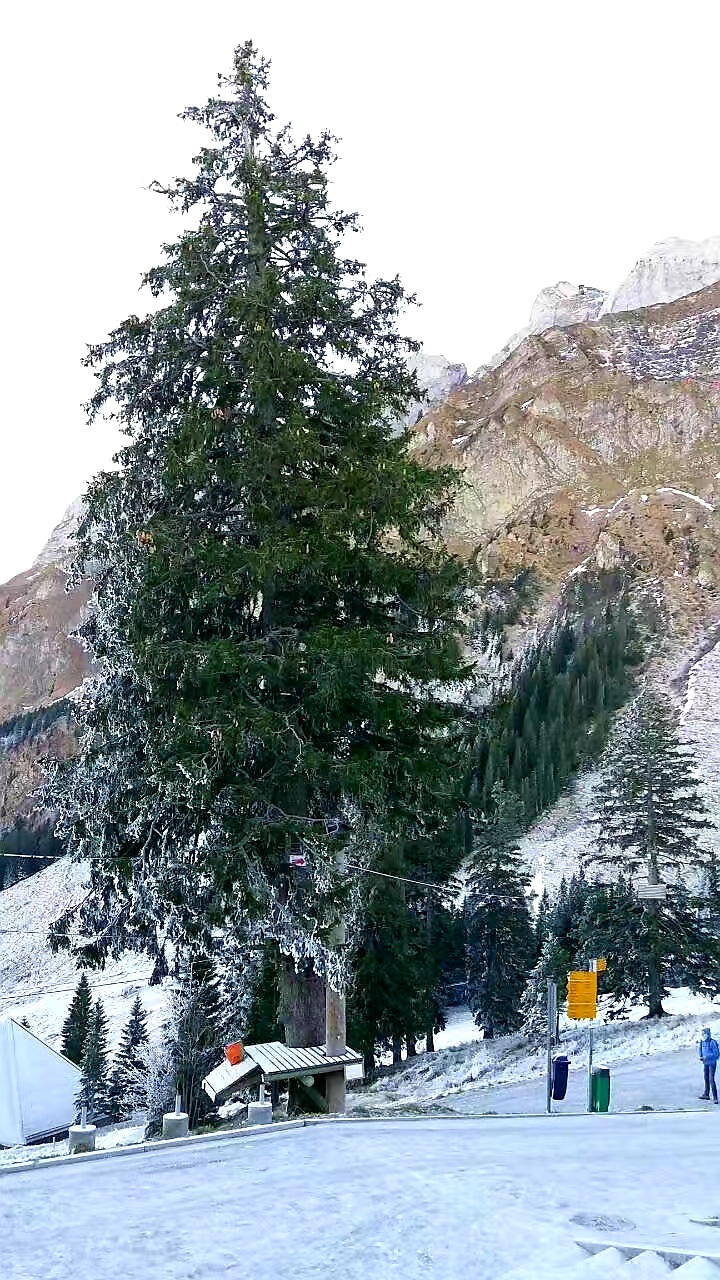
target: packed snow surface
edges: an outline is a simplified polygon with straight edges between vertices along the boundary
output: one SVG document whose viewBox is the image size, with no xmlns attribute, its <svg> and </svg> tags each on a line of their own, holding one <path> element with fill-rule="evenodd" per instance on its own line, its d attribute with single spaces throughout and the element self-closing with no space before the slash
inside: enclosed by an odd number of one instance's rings
<svg viewBox="0 0 720 1280">
<path fill-rule="evenodd" d="M 718 1247 L 718 1232 L 690 1221 L 717 1212 L 718 1196 L 712 1156 L 720 1131 L 717 1111 L 705 1115 L 572 1117 L 322 1124 L 268 1136 L 229 1138 L 177 1148 L 11 1173 L 0 1181 L 0 1232 L 3 1243 L 3 1280 L 72 1276 L 77 1280 L 182 1280 L 249 1275 L 255 1280 L 311 1280 L 329 1270 L 350 1280 L 427 1280 L 503 1280 L 523 1265 L 535 1280 L 558 1276 L 557 1263 L 566 1264 L 565 1280 L 571 1280 L 576 1238 L 606 1238 L 609 1247 L 619 1238 L 700 1250 Z"/>
</svg>

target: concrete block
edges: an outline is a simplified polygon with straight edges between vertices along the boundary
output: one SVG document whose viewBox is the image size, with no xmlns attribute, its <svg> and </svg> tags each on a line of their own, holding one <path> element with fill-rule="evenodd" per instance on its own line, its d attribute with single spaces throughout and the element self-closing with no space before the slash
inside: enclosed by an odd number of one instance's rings
<svg viewBox="0 0 720 1280">
<path fill-rule="evenodd" d="M 252 1125 L 271 1124 L 273 1119 L 272 1110 L 272 1105 L 270 1101 L 264 1102 L 255 1101 L 248 1104 L 248 1117 L 247 1121 L 248 1125 Z"/>
<path fill-rule="evenodd" d="M 69 1154 L 83 1154 L 95 1151 L 96 1133 L 96 1125 L 75 1125 L 70 1127 L 68 1139 L 68 1148 Z"/>
<path fill-rule="evenodd" d="M 184 1138 L 188 1135 L 189 1127 L 189 1117 L 187 1113 L 168 1113 L 163 1116 L 162 1139 Z"/>
</svg>

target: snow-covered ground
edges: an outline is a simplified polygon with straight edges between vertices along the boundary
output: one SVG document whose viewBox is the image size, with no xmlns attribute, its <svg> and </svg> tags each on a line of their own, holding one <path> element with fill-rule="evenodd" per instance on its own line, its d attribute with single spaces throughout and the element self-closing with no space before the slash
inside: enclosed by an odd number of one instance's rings
<svg viewBox="0 0 720 1280">
<path fill-rule="evenodd" d="M 60 1138 L 54 1141 L 9 1148 L 0 1148 L 0 1168 L 24 1163 L 30 1160 L 49 1159 L 68 1154 L 68 1138 Z M 141 1123 L 109 1126 L 99 1130 L 96 1136 L 96 1150 L 103 1150 L 137 1144 L 144 1140 L 145 1124 Z"/>
<path fill-rule="evenodd" d="M 383 1077 L 372 1085 L 349 1094 L 349 1111 L 356 1114 L 389 1114 L 429 1107 L 468 1112 L 532 1112 L 544 1110 L 545 1048 L 531 1049 L 520 1034 L 489 1041 L 480 1040 L 469 1010 L 456 1009 L 444 1035 L 446 1045 L 430 1056 L 422 1054 L 404 1068 Z M 698 1074 L 696 1048 L 703 1026 L 710 1025 L 720 1036 L 720 1004 L 677 988 L 664 1003 L 669 1016 L 659 1021 L 642 1021 L 646 1008 L 638 1005 L 625 1020 L 595 1025 L 594 1065 L 610 1066 L 617 1077 L 612 1093 L 612 1110 L 624 1110 L 646 1105 L 658 1110 L 697 1107 L 702 1080 Z M 588 1026 L 561 1020 L 561 1044 L 555 1052 L 568 1054 L 571 1065 L 571 1088 L 566 1109 L 583 1108 L 588 1046 Z"/>
<path fill-rule="evenodd" d="M 3 1280 L 27 1280 L 31 1277 L 83 1280 L 184 1280 L 247 1275 L 256 1280 L 310 1280 L 329 1272 L 354 1280 L 375 1276 L 388 1280 L 503 1280 L 521 1265 L 532 1280 L 558 1275 L 557 1261 L 574 1264 L 576 1238 L 621 1239 L 707 1250 L 720 1247 L 719 1232 L 691 1221 L 718 1213 L 720 1196 L 713 1167 L 720 1108 L 709 1114 L 420 1121 L 406 1123 L 324 1124 L 265 1137 L 230 1139 L 100 1161 L 45 1167 L 4 1177 L 0 1185 L 0 1230 Z M 627 1276 L 647 1274 L 632 1265 Z M 568 1264 L 563 1280 L 575 1280 Z"/>
<path fill-rule="evenodd" d="M 85 892 L 83 867 L 64 858 L 41 872 L 0 893 L 0 1013 L 10 1014 L 18 1020 L 26 1016 L 33 1032 L 56 1048 L 60 1048 L 61 1028 L 79 976 L 74 960 L 65 953 L 51 954 L 46 942 L 49 925 L 70 905 L 81 901 Z M 148 957 L 129 953 L 117 961 L 108 961 L 104 970 L 87 972 L 94 994 L 102 999 L 108 1019 L 111 1047 L 115 1048 L 135 997 L 139 995 L 148 1014 L 148 1024 L 152 1034 L 158 1032 L 166 1013 L 167 992 L 160 986 L 149 987 L 147 982 L 152 966 Z"/>
</svg>

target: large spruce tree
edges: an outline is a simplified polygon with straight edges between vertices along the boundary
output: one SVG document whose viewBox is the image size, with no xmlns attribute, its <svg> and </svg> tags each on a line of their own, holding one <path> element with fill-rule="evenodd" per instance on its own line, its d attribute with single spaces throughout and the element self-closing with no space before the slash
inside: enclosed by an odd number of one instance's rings
<svg viewBox="0 0 720 1280">
<path fill-rule="evenodd" d="M 469 1004 L 486 1039 L 511 1031 L 519 1025 L 520 1002 L 535 959 L 535 937 L 527 900 L 529 878 L 522 864 L 517 841 L 522 821 L 522 803 L 496 783 L 493 793 L 491 813 L 477 820 L 465 903 L 467 980 Z"/>
<path fill-rule="evenodd" d="M 90 867 L 91 895 L 78 915 L 58 921 L 53 937 L 93 963 L 129 944 L 156 954 L 166 937 L 209 949 L 211 930 L 261 924 L 299 966 L 327 964 L 326 934 L 336 916 L 346 881 L 335 873 L 340 853 L 360 862 L 452 811 L 458 770 L 453 727 L 460 709 L 442 693 L 467 675 L 458 641 L 466 574 L 441 545 L 438 523 L 453 497 L 452 475 L 414 463 L 405 434 L 390 426 L 418 390 L 405 359 L 415 344 L 399 335 L 396 318 L 408 299 L 397 279 L 367 282 L 362 265 L 344 253 L 357 220 L 332 208 L 327 184 L 334 143 L 275 130 L 265 95 L 269 67 L 245 44 L 214 98 L 184 114 L 210 134 L 191 175 L 159 189 L 188 224 L 144 281 L 158 304 L 145 317 L 131 316 L 87 356 L 99 380 L 90 416 L 111 410 L 129 438 L 115 470 L 98 475 L 88 491 L 75 577 L 93 567 L 96 601 L 82 632 L 98 670 L 77 707 L 82 749 L 51 788 L 63 839 Z M 289 854 L 306 854 L 307 875 L 289 875 Z"/>
<path fill-rule="evenodd" d="M 650 884 L 668 883 L 666 901 L 646 900 L 640 908 L 639 931 L 634 945 L 639 970 L 644 973 L 650 1017 L 663 1016 L 662 1000 L 671 965 L 680 949 L 690 962 L 697 939 L 683 931 L 687 923 L 684 882 L 688 874 L 697 876 L 709 865 L 710 855 L 700 842 L 701 833 L 711 827 L 706 806 L 700 793 L 691 748 L 679 740 L 679 715 L 668 698 L 650 687 L 637 698 L 622 719 L 609 749 L 599 792 L 599 827 L 596 847 L 587 860 L 631 879 L 640 876 Z M 628 910 L 627 896 L 617 895 L 617 909 Z"/>
</svg>

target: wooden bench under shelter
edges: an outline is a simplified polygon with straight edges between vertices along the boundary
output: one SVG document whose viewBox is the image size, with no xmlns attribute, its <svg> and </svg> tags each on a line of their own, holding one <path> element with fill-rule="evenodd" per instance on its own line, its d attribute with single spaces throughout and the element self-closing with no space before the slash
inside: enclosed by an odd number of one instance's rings
<svg viewBox="0 0 720 1280">
<path fill-rule="evenodd" d="M 296 1089 L 308 1109 L 323 1112 L 333 1111 L 334 1080 L 344 1083 L 347 1068 L 355 1068 L 354 1074 L 362 1074 L 363 1055 L 347 1047 L 341 1054 L 329 1055 L 324 1046 L 296 1048 L 275 1041 L 259 1044 L 242 1046 L 243 1056 L 239 1062 L 232 1064 L 227 1058 L 203 1080 L 202 1087 L 213 1103 L 219 1105 L 228 1101 L 237 1094 L 261 1084 L 272 1085 L 282 1081 L 297 1081 Z M 324 1092 L 316 1087 L 315 1079 L 318 1075 L 326 1077 Z"/>
</svg>

